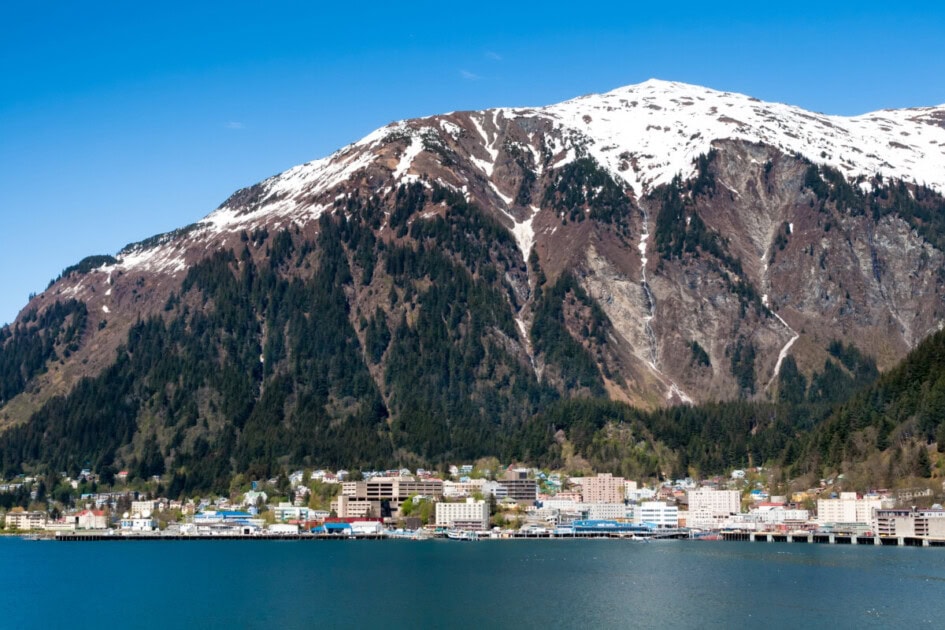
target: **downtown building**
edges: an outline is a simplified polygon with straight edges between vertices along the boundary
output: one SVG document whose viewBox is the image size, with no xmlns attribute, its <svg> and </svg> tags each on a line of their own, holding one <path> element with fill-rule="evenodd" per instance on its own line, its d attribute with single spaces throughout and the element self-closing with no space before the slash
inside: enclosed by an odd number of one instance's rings
<svg viewBox="0 0 945 630">
<path fill-rule="evenodd" d="M 331 502 L 331 509 L 339 518 L 362 518 L 366 517 L 387 518 L 394 516 L 399 510 L 401 504 L 415 496 L 426 497 L 437 500 L 443 496 L 443 481 L 438 479 L 417 479 L 410 477 L 375 477 L 366 481 L 346 482 L 342 483 L 342 493 Z"/>
<path fill-rule="evenodd" d="M 875 535 L 882 537 L 913 537 L 945 540 L 945 510 L 937 508 L 927 509 L 914 508 L 884 509 L 875 509 L 872 518 L 872 530 Z"/>
<path fill-rule="evenodd" d="M 534 504 L 538 496 L 538 486 L 536 480 L 528 478 L 527 471 L 522 469 L 509 472 L 501 479 L 496 481 L 505 491 L 506 497 L 522 504 Z"/>
<path fill-rule="evenodd" d="M 581 479 L 581 492 L 584 503 L 593 504 L 623 503 L 627 495 L 625 479 L 621 477 L 614 477 L 609 473 L 602 473 L 594 477 L 585 477 Z"/>
<path fill-rule="evenodd" d="M 720 529 L 723 524 L 741 511 L 740 492 L 733 490 L 717 490 L 709 488 L 702 488 L 688 491 L 688 513 L 687 526 L 702 529 Z"/>
<path fill-rule="evenodd" d="M 453 529 L 484 531 L 489 528 L 489 505 L 486 501 L 469 498 L 464 502 L 458 503 L 451 503 L 440 501 L 436 503 L 435 512 L 435 520 L 437 527 L 447 527 Z"/>
<path fill-rule="evenodd" d="M 862 533 L 868 530 L 873 522 L 873 511 L 892 506 L 884 504 L 883 500 L 876 496 L 860 497 L 854 492 L 841 492 L 839 498 L 821 499 L 817 500 L 817 516 L 816 521 L 819 526 Z"/>
<path fill-rule="evenodd" d="M 634 522 L 638 524 L 651 526 L 657 528 L 677 528 L 679 525 L 679 514 L 678 507 L 674 505 L 669 505 L 660 501 L 645 501 L 634 509 Z"/>
</svg>

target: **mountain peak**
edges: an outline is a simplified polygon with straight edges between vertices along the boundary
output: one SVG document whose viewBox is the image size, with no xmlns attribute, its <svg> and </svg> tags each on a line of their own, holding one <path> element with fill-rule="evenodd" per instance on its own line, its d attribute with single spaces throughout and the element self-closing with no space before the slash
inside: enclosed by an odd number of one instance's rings
<svg viewBox="0 0 945 630">
<path fill-rule="evenodd" d="M 561 126 L 574 129 L 588 137 L 588 152 L 617 173 L 618 155 L 629 155 L 638 166 L 624 177 L 639 193 L 669 182 L 677 175 L 690 176 L 696 156 L 709 152 L 714 141 L 730 139 L 770 145 L 788 154 L 798 154 L 815 163 L 834 167 L 851 180 L 878 174 L 930 186 L 940 192 L 945 190 L 945 108 L 887 110 L 850 117 L 820 114 L 786 104 L 766 102 L 747 95 L 657 79 L 599 94 L 585 96 L 537 110 L 555 119 Z"/>
</svg>

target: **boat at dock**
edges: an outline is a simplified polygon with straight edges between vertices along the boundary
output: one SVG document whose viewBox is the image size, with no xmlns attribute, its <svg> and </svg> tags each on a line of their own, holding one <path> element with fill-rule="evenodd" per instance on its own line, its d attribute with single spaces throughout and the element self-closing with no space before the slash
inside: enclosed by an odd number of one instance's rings
<svg viewBox="0 0 945 630">
<path fill-rule="evenodd" d="M 447 533 L 447 538 L 451 540 L 470 541 L 479 541 L 479 532 L 470 530 L 449 530 Z"/>
</svg>

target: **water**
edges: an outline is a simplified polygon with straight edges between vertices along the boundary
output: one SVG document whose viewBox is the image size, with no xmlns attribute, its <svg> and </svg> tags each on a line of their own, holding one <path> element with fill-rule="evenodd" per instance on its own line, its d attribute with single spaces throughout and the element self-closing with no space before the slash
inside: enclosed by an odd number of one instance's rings
<svg viewBox="0 0 945 630">
<path fill-rule="evenodd" d="M 855 547 L 822 545 L 670 541 L 645 543 L 615 540 L 531 541 L 218 541 L 61 543 L 0 539 L 0 628 L 311 628 L 317 626 L 348 628 L 573 628 L 738 628 L 755 626 L 804 628 L 941 627 L 945 620 L 940 606 L 945 593 L 945 549 Z"/>
</svg>

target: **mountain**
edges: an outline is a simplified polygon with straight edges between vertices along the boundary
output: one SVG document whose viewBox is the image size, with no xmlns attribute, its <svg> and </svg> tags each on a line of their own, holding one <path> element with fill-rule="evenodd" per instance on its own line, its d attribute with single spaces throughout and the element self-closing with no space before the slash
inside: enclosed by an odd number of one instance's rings
<svg viewBox="0 0 945 630">
<path fill-rule="evenodd" d="M 129 245 L 113 256 L 92 256 L 69 268 L 0 334 L 2 457 L 8 473 L 26 466 L 135 466 L 140 474 L 174 471 L 183 484 L 221 478 L 232 469 L 264 473 L 283 463 L 363 464 L 522 455 L 518 432 L 527 420 L 573 397 L 606 397 L 645 409 L 713 401 L 837 401 L 901 359 L 941 324 L 945 291 L 945 106 L 837 117 L 684 84 L 652 81 L 543 108 L 510 108 L 454 113 L 393 123 L 334 153 L 238 191 L 200 222 Z"/>
</svg>

